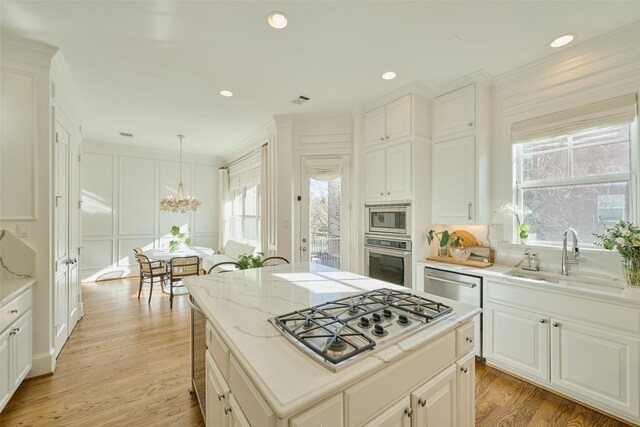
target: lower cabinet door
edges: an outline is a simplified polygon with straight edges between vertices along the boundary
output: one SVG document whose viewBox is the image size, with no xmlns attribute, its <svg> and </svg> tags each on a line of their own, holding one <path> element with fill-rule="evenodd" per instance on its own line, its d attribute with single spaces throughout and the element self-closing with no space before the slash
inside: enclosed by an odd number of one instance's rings
<svg viewBox="0 0 640 427">
<path fill-rule="evenodd" d="M 12 373 L 12 389 L 16 390 L 30 370 L 32 365 L 32 313 L 30 309 L 15 322 L 10 327 L 15 334 L 11 337 L 12 343 L 11 347 Z"/>
<path fill-rule="evenodd" d="M 457 396 L 456 392 L 457 388 L 456 365 L 451 365 L 435 377 L 414 391 L 411 395 L 411 403 L 413 410 L 413 425 L 424 427 L 445 427 L 449 426 L 453 427 L 457 425 L 457 408 L 456 404 Z"/>
<path fill-rule="evenodd" d="M 206 427 L 220 427 L 225 426 L 227 419 L 225 415 L 226 408 L 228 413 L 227 403 L 227 399 L 230 393 L 222 374 L 216 364 L 211 355 L 207 352 L 206 357 L 207 361 L 206 366 Z"/>
<path fill-rule="evenodd" d="M 343 427 L 343 406 L 342 395 L 341 393 L 321 403 L 316 405 L 291 419 L 290 424 L 291 427 L 316 427 L 321 425 L 328 426 Z"/>
<path fill-rule="evenodd" d="M 489 362 L 498 364 L 510 369 L 532 376 L 545 381 L 549 381 L 549 318 L 543 315 L 498 304 L 487 302 L 484 308 L 484 317 L 485 356 Z"/>
<path fill-rule="evenodd" d="M 234 395 L 230 395 L 228 402 L 229 404 L 226 410 L 229 423 L 228 424 L 229 427 L 251 427 L 251 425 L 245 416 L 240 407 Z"/>
<path fill-rule="evenodd" d="M 364 426 L 367 427 L 411 427 L 411 418 L 412 410 L 410 397 L 406 396 L 397 402 L 392 406 L 380 414 Z"/>
<path fill-rule="evenodd" d="M 8 327 L 5 332 L 0 335 L 0 412 L 8 402 L 11 396 L 11 386 L 10 363 L 9 335 L 12 329 Z"/>
<path fill-rule="evenodd" d="M 463 427 L 473 427 L 475 424 L 475 355 L 473 352 L 456 363 L 458 407 L 458 426 Z"/>
<path fill-rule="evenodd" d="M 574 395 L 578 395 L 634 416 L 640 415 L 639 370 L 640 363 L 639 354 L 640 343 L 638 339 L 593 328 L 557 319 L 551 319 L 551 379 L 552 383 Z"/>
</svg>

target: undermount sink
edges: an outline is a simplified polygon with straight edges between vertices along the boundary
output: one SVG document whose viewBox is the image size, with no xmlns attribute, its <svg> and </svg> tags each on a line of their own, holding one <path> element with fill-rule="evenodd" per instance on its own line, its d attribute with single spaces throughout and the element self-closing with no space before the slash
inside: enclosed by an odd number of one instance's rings
<svg viewBox="0 0 640 427">
<path fill-rule="evenodd" d="M 590 276 L 566 276 L 558 274 L 543 272 L 526 271 L 524 270 L 515 269 L 507 272 L 505 274 L 511 277 L 533 281 L 550 283 L 562 285 L 586 287 L 599 287 L 623 289 L 626 287 L 625 282 L 621 280 L 615 280 Z"/>
</svg>

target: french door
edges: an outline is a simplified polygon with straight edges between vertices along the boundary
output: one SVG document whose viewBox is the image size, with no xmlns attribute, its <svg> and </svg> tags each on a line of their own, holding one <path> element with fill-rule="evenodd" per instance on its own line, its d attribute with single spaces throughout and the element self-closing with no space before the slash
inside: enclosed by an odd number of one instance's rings
<svg viewBox="0 0 640 427">
<path fill-rule="evenodd" d="M 309 261 L 344 270 L 350 270 L 350 229 L 348 225 L 350 220 L 350 156 L 301 156 L 301 164 L 300 205 L 298 243 L 298 260 L 303 261 Z"/>
</svg>

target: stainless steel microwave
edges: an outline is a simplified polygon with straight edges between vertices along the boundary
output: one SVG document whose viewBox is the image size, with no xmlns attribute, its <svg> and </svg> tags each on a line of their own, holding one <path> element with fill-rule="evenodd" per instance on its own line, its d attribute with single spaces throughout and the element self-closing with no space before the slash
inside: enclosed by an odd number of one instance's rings
<svg viewBox="0 0 640 427">
<path fill-rule="evenodd" d="M 369 204 L 365 206 L 367 218 L 366 225 L 366 233 L 389 234 L 410 236 L 411 210 L 411 206 L 408 204 Z"/>
</svg>

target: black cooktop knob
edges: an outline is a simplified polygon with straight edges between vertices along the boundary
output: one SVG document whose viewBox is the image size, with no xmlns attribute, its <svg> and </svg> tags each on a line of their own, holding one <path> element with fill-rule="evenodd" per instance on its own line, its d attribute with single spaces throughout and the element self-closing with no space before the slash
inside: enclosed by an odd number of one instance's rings
<svg viewBox="0 0 640 427">
<path fill-rule="evenodd" d="M 359 322 L 358 324 L 360 327 L 367 328 L 371 326 L 369 319 L 365 317 L 362 317 Z"/>
<path fill-rule="evenodd" d="M 387 335 L 387 332 L 382 325 L 376 324 L 374 327 L 373 335 L 375 335 L 381 337 Z"/>
<path fill-rule="evenodd" d="M 398 323 L 401 325 L 407 325 L 409 324 L 409 320 L 407 316 L 405 315 L 399 315 L 398 318 Z"/>
<path fill-rule="evenodd" d="M 384 309 L 383 312 L 383 316 L 388 319 L 393 317 L 392 311 L 388 309 Z"/>
<path fill-rule="evenodd" d="M 373 313 L 372 316 L 373 322 L 376 323 L 380 323 L 382 320 L 382 318 L 380 314 L 378 313 Z"/>
</svg>

